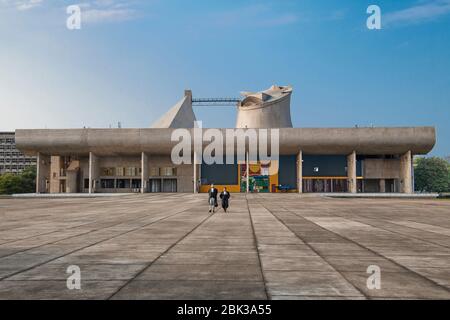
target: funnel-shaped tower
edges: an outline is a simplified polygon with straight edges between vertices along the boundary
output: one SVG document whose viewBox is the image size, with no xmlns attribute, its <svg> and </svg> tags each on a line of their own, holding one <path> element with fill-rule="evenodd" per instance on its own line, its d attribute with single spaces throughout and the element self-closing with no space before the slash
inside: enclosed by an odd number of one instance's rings
<svg viewBox="0 0 450 320">
<path fill-rule="evenodd" d="M 274 85 L 267 90 L 255 93 L 249 92 L 243 92 L 241 93 L 245 98 L 239 103 L 236 126 L 238 128 L 291 128 L 292 124 L 290 110 L 290 100 L 292 92 L 292 86 L 278 86 Z"/>
</svg>

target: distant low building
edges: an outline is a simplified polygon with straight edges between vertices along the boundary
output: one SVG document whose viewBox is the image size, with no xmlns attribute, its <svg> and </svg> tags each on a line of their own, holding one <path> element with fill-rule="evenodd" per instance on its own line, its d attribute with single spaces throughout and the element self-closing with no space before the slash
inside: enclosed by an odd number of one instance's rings
<svg viewBox="0 0 450 320">
<path fill-rule="evenodd" d="M 32 166 L 36 166 L 36 157 L 32 156 L 26 156 L 20 151 L 16 148 L 15 139 L 15 132 L 0 132 L 0 174 L 9 173 L 15 174 L 20 173 L 27 167 Z"/>
</svg>

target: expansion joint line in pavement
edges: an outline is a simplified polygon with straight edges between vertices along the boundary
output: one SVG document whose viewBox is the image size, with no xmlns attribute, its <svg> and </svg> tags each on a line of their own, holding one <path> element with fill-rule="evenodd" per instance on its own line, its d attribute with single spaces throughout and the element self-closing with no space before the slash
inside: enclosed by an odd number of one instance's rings
<svg viewBox="0 0 450 320">
<path fill-rule="evenodd" d="M 152 261 L 147 265 L 132 278 L 126 281 L 124 285 L 123 285 L 115 292 L 110 296 L 106 299 L 109 300 L 111 299 L 116 295 L 124 288 L 139 276 L 147 270 L 156 262 L 163 256 L 166 254 L 174 247 L 182 241 L 196 230 L 208 220 L 218 213 L 218 211 L 215 212 L 207 215 L 201 222 L 196 225 L 189 231 L 183 236 L 171 245 L 159 255 L 158 254 L 157 258 Z"/>
<path fill-rule="evenodd" d="M 409 235 L 396 231 L 391 230 L 380 226 L 374 225 L 364 220 L 358 219 L 354 219 L 358 222 L 369 225 L 375 228 L 376 228 L 392 233 L 399 235 L 403 237 L 407 237 L 424 242 L 430 244 L 444 247 L 445 248 L 450 248 L 450 246 L 445 245 L 441 244 L 428 240 L 426 240 L 417 236 Z M 408 226 L 402 226 L 412 229 L 421 231 L 425 231 L 430 233 L 439 234 L 434 232 L 421 229 Z M 341 216 L 335 214 L 335 215 L 345 219 L 345 216 Z M 407 220 L 406 221 L 414 222 L 415 221 Z M 392 224 L 394 224 L 388 221 L 390 220 L 387 221 Z"/>
<path fill-rule="evenodd" d="M 424 276 L 405 266 L 400 264 L 394 260 L 379 253 L 355 241 L 351 239 L 341 235 L 333 231 L 327 229 L 315 223 L 310 221 L 325 231 L 330 232 L 337 236 L 358 246 L 366 250 L 367 250 L 375 255 L 387 260 L 392 263 L 399 267 L 408 271 L 434 285 L 446 290 L 450 292 L 450 289 Z M 297 217 L 307 220 L 294 212 L 284 207 L 281 207 Z M 394 232 L 380 228 L 380 229 L 394 233 Z M 335 216 L 342 218 L 336 214 Z M 371 226 L 377 228 L 379 227 L 373 226 Z M 331 264 L 327 260 L 327 263 Z M 325 260 L 327 259 L 321 257 Z"/>
<path fill-rule="evenodd" d="M 306 242 L 283 221 L 269 209 L 260 201 L 258 199 L 257 202 L 261 205 L 276 219 L 290 231 L 299 239 L 306 245 L 318 256 L 322 259 L 351 286 L 363 296 L 368 299 L 370 299 L 370 297 L 368 296 L 361 290 L 355 286 L 338 270 L 324 257 L 313 247 L 308 243 Z M 290 212 L 287 208 L 286 210 Z M 286 208 L 280 207 L 284 209 Z"/>
<path fill-rule="evenodd" d="M 80 248 L 74 250 L 48 260 L 43 262 L 21 270 L 12 274 L 0 278 L 0 281 L 7 279 L 16 275 L 30 270 L 48 263 L 56 260 L 67 255 L 83 250 L 101 243 L 118 237 L 138 230 L 167 219 L 187 211 L 187 209 L 182 210 L 167 216 L 158 219 L 142 226 L 120 233 L 108 238 L 99 241 Z M 143 219 L 142 217 L 137 219 L 132 220 L 130 221 L 135 221 Z M 87 233 L 95 232 L 91 231 Z M 61 241 L 63 240 L 58 240 Z"/>
<path fill-rule="evenodd" d="M 73 226 L 47 232 L 36 234 L 31 236 L 4 242 L 0 244 L 1 245 L 13 244 L 15 242 L 32 239 L 32 238 L 49 235 L 55 233 L 59 232 L 73 229 L 85 226 L 100 221 L 100 219 L 98 219 L 93 221 L 79 224 L 80 225 Z M 33 248 L 38 248 L 41 246 L 37 246 L 35 247 L 29 248 L 25 250 L 15 252 L 17 253 L 26 251 Z M 55 243 L 53 242 L 43 244 L 43 245 Z M 0 257 L 1 258 L 9 256 L 10 255 L 6 255 Z M 69 238 L 63 238 L 65 239 L 69 239 L 72 237 L 67 237 Z M 115 224 L 110 227 L 115 226 L 118 224 Z M 83 233 L 79 235 L 83 235 L 86 233 Z M 58 240 L 54 242 L 61 241 L 59 240 Z M 91 206 L 87 206 L 88 208 Z M 16 229 L 12 229 L 10 230 L 14 230 Z M 96 230 L 91 230 L 94 231 Z"/>
<path fill-rule="evenodd" d="M 63 241 L 82 236 L 105 229 L 114 227 L 125 223 L 122 221 L 111 225 L 107 227 L 101 227 L 78 234 L 57 240 L 44 243 L 43 244 L 31 247 L 11 253 L 0 257 L 0 259 L 6 258 L 15 254 L 22 253 L 49 245 L 53 245 L 59 243 L 57 242 Z M 54 231 L 47 234 L 40 234 L 27 238 L 25 238 L 6 243 L 2 243 L 1 245 L 14 243 L 15 242 L 30 239 L 34 237 L 38 237 L 44 235 L 46 235 L 72 229 L 86 225 L 91 224 L 96 222 L 91 222 L 84 224 L 68 228 L 64 228 L 60 230 Z M 138 218 L 130 220 L 130 222 L 136 222 L 144 219 L 150 216 L 145 214 L 145 216 Z"/>
<path fill-rule="evenodd" d="M 324 228 L 318 225 L 319 227 L 332 233 L 354 244 L 358 245 L 358 246 L 367 250 L 374 254 L 383 258 L 403 269 L 414 274 L 419 277 L 426 280 L 434 285 L 438 286 L 450 292 L 450 289 L 438 283 L 431 279 L 424 276 L 405 266 L 400 264 L 394 260 L 379 253 L 354 241 L 351 239 Z M 363 223 L 375 228 L 377 228 L 398 235 L 405 236 L 404 234 L 393 231 L 362 221 L 361 223 Z M 422 240 L 423 242 L 438 245 L 438 244 Z M 285 209 L 297 216 L 299 216 L 288 209 Z M 414 239 L 421 240 L 420 238 L 410 237 Z M 336 215 L 337 216 L 345 219 L 346 218 Z M 442 246 L 445 247 L 447 246 Z"/>
<path fill-rule="evenodd" d="M 38 234 L 28 237 L 13 240 L 1 243 L 1 246 L 5 245 L 9 245 L 19 241 L 28 240 L 37 237 L 45 236 L 63 231 L 75 229 L 81 227 L 88 225 L 96 223 L 103 220 L 97 218 L 96 220 L 74 226 L 48 232 Z M 37 246 L 26 248 L 27 249 L 17 251 L 13 253 L 2 256 L 0 256 L 0 259 L 5 258 L 18 253 L 22 253 L 30 250 L 35 249 L 42 247 L 46 245 L 51 245 L 59 242 L 65 240 L 88 234 L 92 232 L 98 231 L 105 228 L 99 228 L 95 229 L 82 233 L 57 240 L 48 242 Z M 129 222 L 133 222 L 147 218 L 150 215 L 145 215 L 145 216 L 131 220 Z M 123 221 L 111 225 L 106 228 L 114 227 L 118 225 L 123 224 Z M 94 206 L 96 204 L 86 206 L 89 208 Z"/>
<path fill-rule="evenodd" d="M 247 195 L 245 195 L 246 203 L 252 229 L 253 236 L 255 248 L 257 253 L 260 269 L 263 280 L 264 288 L 267 299 L 269 299 L 270 296 L 266 285 L 267 281 L 262 267 L 262 263 L 259 251 L 258 245 L 258 241 L 257 239 L 255 230 L 253 220 L 249 206 L 248 199 Z"/>
</svg>

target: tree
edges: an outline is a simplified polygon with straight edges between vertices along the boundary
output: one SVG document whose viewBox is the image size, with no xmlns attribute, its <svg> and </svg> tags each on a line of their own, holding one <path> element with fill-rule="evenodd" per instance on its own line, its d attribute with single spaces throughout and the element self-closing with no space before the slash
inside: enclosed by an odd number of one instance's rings
<svg viewBox="0 0 450 320">
<path fill-rule="evenodd" d="M 22 173 L 17 175 L 11 174 L 5 174 L 0 176 L 0 194 L 6 194 L 11 195 L 9 194 L 24 193 L 31 193 L 35 192 L 36 167 L 27 167 Z"/>
<path fill-rule="evenodd" d="M 10 194 L 19 193 L 21 190 L 21 181 L 22 183 L 21 176 L 8 173 L 3 175 L 0 178 L 0 194 Z"/>
<path fill-rule="evenodd" d="M 21 174 L 21 192 L 19 193 L 34 193 L 36 190 L 36 167 L 32 166 L 28 166 L 30 167 L 25 168 Z"/>
<path fill-rule="evenodd" d="M 416 191 L 431 192 L 436 192 L 440 193 L 449 191 L 450 187 L 450 176 L 449 163 L 445 160 L 441 158 L 435 157 L 429 158 L 421 158 L 417 159 L 417 164 L 415 170 L 415 185 Z"/>
</svg>

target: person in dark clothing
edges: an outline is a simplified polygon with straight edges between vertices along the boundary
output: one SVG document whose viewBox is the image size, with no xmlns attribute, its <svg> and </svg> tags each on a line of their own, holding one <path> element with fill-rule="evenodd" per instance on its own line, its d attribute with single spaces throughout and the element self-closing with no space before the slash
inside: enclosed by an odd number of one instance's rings
<svg viewBox="0 0 450 320">
<path fill-rule="evenodd" d="M 215 213 L 215 208 L 218 206 L 217 201 L 218 191 L 214 186 L 214 184 L 211 184 L 211 187 L 208 192 L 209 197 L 208 201 L 209 205 L 209 212 Z"/>
<path fill-rule="evenodd" d="M 230 193 L 228 192 L 226 187 L 224 187 L 223 191 L 220 195 L 220 197 L 222 201 L 222 207 L 225 213 L 226 213 L 229 206 Z"/>
</svg>

